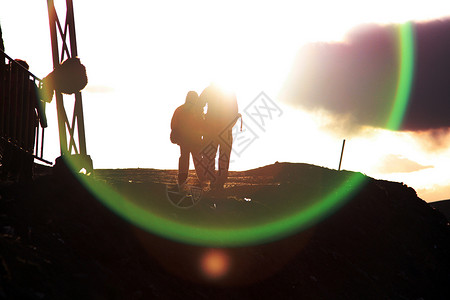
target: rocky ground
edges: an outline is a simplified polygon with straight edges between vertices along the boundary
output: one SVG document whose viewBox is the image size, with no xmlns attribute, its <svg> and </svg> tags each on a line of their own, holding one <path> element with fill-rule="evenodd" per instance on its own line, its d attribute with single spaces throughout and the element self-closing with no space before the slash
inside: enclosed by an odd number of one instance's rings
<svg viewBox="0 0 450 300">
<path fill-rule="evenodd" d="M 1 183 L 0 195 L 0 299 L 250 299 L 254 298 L 303 299 L 448 299 L 450 278 L 450 226 L 445 216 L 417 197 L 413 189 L 402 184 L 377 180 L 350 172 L 333 170 L 305 164 L 276 163 L 259 169 L 232 173 L 224 191 L 204 193 L 192 207 L 179 208 L 164 195 L 165 187 L 174 185 L 176 172 L 169 170 L 132 169 L 128 170 L 95 170 L 95 177 L 84 180 L 105 185 L 141 209 L 186 226 L 197 225 L 203 228 L 232 227 L 237 231 L 267 222 L 283 220 L 297 211 L 302 211 L 345 185 L 345 199 L 325 209 L 324 214 L 302 227 L 283 235 L 273 235 L 258 242 L 230 246 L 209 244 L 195 245 L 141 229 L 131 214 L 123 214 L 120 209 L 114 212 L 107 208 L 108 202 L 72 176 L 52 175 L 45 170 L 40 170 L 33 183 L 23 185 Z M 217 254 L 209 269 L 204 263 L 211 253 Z M 353 175 L 363 180 L 357 185 L 349 180 Z"/>
</svg>

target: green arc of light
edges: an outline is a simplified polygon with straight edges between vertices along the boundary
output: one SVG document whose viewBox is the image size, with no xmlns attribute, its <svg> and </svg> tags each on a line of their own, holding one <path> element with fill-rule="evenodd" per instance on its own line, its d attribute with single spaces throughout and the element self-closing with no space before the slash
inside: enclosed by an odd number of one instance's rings
<svg viewBox="0 0 450 300">
<path fill-rule="evenodd" d="M 343 205 L 362 185 L 366 177 L 359 173 L 353 173 L 345 184 L 341 184 L 336 190 L 301 211 L 293 213 L 273 222 L 242 228 L 211 228 L 201 227 L 190 224 L 181 223 L 161 217 L 138 206 L 110 188 L 107 184 L 89 179 L 82 175 L 76 175 L 96 198 L 111 210 L 132 224 L 152 233 L 177 241 L 202 246 L 227 247 L 240 247 L 273 241 L 305 229 L 317 223 Z M 394 104 L 387 123 L 387 128 L 393 130 L 399 129 L 408 103 L 413 75 L 414 61 L 414 37 L 411 23 L 406 23 L 400 26 L 398 34 L 399 44 L 399 72 Z"/>
<path fill-rule="evenodd" d="M 392 130 L 398 130 L 402 122 L 409 101 L 414 72 L 414 38 L 413 27 L 410 21 L 399 26 L 398 32 L 399 42 L 399 53 L 398 57 L 400 58 L 399 67 L 399 72 L 393 108 L 392 109 L 387 123 L 385 128 Z"/>
<path fill-rule="evenodd" d="M 355 192 L 364 180 L 365 176 L 359 173 L 354 173 L 349 178 L 347 182 L 341 185 L 334 191 L 321 200 L 301 211 L 285 217 L 279 220 L 264 224 L 250 227 L 236 229 L 220 228 L 206 228 L 178 222 L 166 219 L 150 212 L 129 201 L 117 192 L 110 188 L 107 184 L 89 179 L 84 176 L 78 176 L 92 194 L 111 210 L 132 224 L 155 234 L 177 241 L 201 246 L 230 247 L 245 246 L 268 242 L 281 238 L 303 229 L 317 222 L 325 216 L 331 213 L 343 204 L 342 199 L 347 199 L 350 194 Z"/>
</svg>

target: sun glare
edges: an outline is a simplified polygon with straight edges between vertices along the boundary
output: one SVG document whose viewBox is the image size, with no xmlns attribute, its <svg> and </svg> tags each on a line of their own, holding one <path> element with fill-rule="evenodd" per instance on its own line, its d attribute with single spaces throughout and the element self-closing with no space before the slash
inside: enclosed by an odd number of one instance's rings
<svg viewBox="0 0 450 300">
<path fill-rule="evenodd" d="M 230 259 L 226 252 L 222 250 L 218 249 L 211 249 L 204 253 L 201 259 L 200 266 L 203 273 L 207 278 L 212 280 L 221 278 L 226 275 L 229 270 L 230 266 Z"/>
</svg>

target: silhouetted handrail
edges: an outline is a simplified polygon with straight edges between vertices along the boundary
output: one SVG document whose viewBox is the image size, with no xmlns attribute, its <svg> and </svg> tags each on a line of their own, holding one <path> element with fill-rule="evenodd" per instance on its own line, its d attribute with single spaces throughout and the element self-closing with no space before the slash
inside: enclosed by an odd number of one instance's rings
<svg viewBox="0 0 450 300">
<path fill-rule="evenodd" d="M 41 85 L 42 79 L 36 76 L 24 67 L 17 62 L 3 51 L 0 48 L 0 55 L 3 55 L 8 61 L 12 62 L 18 66 L 26 72 L 37 81 L 39 81 Z"/>
<path fill-rule="evenodd" d="M 0 138 L 3 142 L 13 146 L 16 151 L 24 151 L 30 154 L 36 159 L 48 164 L 53 164 L 43 158 L 44 134 L 44 128 L 47 127 L 45 113 L 45 102 L 40 101 L 39 91 L 42 86 L 42 80 L 36 76 L 0 49 Z"/>
</svg>

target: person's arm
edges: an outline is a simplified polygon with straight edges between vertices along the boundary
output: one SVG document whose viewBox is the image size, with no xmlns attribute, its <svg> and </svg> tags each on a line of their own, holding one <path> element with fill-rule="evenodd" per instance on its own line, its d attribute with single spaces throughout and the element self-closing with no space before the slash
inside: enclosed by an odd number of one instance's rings
<svg viewBox="0 0 450 300">
<path fill-rule="evenodd" d="M 38 117 L 42 128 L 46 128 L 48 126 L 47 121 L 45 110 L 45 103 L 39 99 L 41 98 L 37 96 L 39 94 L 39 90 L 37 86 L 32 82 L 29 83 L 32 84 L 33 92 L 33 96 L 34 100 L 33 101 L 35 104 L 37 112 Z"/>
<path fill-rule="evenodd" d="M 178 107 L 175 111 L 172 118 L 171 123 L 171 129 L 170 138 L 171 142 L 175 144 L 179 144 L 180 142 L 179 133 L 180 127 L 180 119 L 179 121 L 180 115 L 181 107 Z"/>
<path fill-rule="evenodd" d="M 178 107 L 175 111 L 172 117 L 171 122 L 171 129 L 173 130 L 177 130 L 179 126 L 178 123 L 179 125 L 179 117 L 180 107 Z"/>
</svg>

